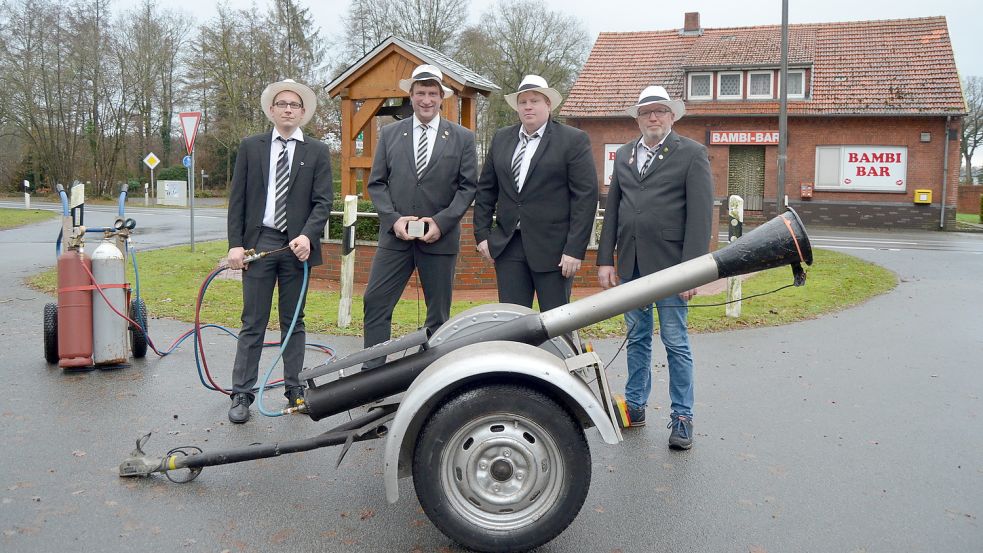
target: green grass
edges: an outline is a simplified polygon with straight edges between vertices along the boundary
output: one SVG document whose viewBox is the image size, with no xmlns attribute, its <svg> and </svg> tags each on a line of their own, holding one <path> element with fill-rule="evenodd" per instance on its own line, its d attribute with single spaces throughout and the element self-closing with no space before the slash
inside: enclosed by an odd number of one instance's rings
<svg viewBox="0 0 983 553">
<path fill-rule="evenodd" d="M 57 218 L 57 214 L 51 211 L 4 208 L 0 208 L 0 230 L 13 228 Z"/>
<path fill-rule="evenodd" d="M 770 295 L 743 301 L 741 318 L 726 318 L 724 306 L 700 308 L 696 305 L 725 302 L 725 292 L 712 296 L 698 296 L 690 302 L 690 327 L 695 333 L 764 326 L 773 326 L 816 317 L 857 304 L 893 288 L 898 280 L 890 271 L 845 254 L 824 250 L 814 250 L 815 263 L 808 271 L 807 286 L 786 289 Z M 227 251 L 226 242 L 197 243 L 194 254 L 187 245 L 138 254 L 142 296 L 152 317 L 164 317 L 193 322 L 195 297 L 201 284 Z M 313 290 L 308 294 L 305 322 L 308 331 L 336 335 L 362 335 L 362 297 L 353 297 L 352 324 L 347 328 L 336 327 L 339 296 L 337 292 Z M 214 279 L 208 290 L 202 307 L 202 321 L 238 328 L 241 308 L 241 284 L 236 281 Z M 394 313 L 393 336 L 414 332 L 422 323 L 426 310 L 422 300 L 400 300 Z M 791 283 L 791 269 L 785 267 L 757 273 L 743 282 L 743 297 L 773 290 Z M 595 337 L 618 336 L 625 333 L 623 318 L 619 316 L 588 327 L 584 334 Z M 53 295 L 56 286 L 56 273 L 53 269 L 30 278 L 29 285 Z M 483 302 L 455 301 L 452 307 L 453 315 Z M 277 316 L 275 301 L 270 327 L 275 329 Z M 132 266 L 128 266 L 128 279 L 133 283 Z"/>
<path fill-rule="evenodd" d="M 979 223 L 983 222 L 979 214 L 969 213 L 957 213 L 956 218 L 957 222 L 975 223 Z"/>
</svg>

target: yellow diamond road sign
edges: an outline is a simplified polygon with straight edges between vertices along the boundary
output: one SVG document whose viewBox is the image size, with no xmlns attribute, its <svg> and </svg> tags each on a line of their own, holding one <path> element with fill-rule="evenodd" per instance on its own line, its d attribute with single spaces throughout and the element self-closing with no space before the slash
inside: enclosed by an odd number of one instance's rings
<svg viewBox="0 0 983 553">
<path fill-rule="evenodd" d="M 158 165 L 160 161 L 155 154 L 151 152 L 142 160 L 150 169 L 154 169 Z"/>
</svg>

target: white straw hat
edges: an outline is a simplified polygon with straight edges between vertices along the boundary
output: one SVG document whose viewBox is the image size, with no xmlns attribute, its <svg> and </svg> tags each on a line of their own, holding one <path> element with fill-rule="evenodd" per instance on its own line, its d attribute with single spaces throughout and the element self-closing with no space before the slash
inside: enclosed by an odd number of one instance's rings
<svg viewBox="0 0 983 553">
<path fill-rule="evenodd" d="M 555 110 L 563 101 L 561 94 L 553 88 L 549 87 L 545 79 L 537 75 L 526 75 L 523 79 L 515 93 L 505 95 L 505 99 L 509 106 L 518 112 L 517 99 L 520 93 L 531 91 L 538 92 L 546 96 L 550 100 L 551 110 Z"/>
<path fill-rule="evenodd" d="M 436 81 L 441 87 L 444 93 L 444 99 L 454 95 L 454 91 L 444 85 L 442 81 L 443 77 L 442 72 L 436 66 L 428 64 L 424 64 L 415 68 L 410 79 L 401 79 L 398 86 L 405 92 L 410 93 L 411 86 L 414 82 L 427 81 Z"/>
<path fill-rule="evenodd" d="M 670 108 L 673 113 L 673 121 L 679 120 L 685 113 L 685 105 L 683 101 L 679 100 L 671 100 L 664 87 L 660 86 L 647 86 L 640 94 L 636 104 L 627 108 L 626 113 L 634 118 L 638 118 L 638 111 L 640 107 L 653 104 L 661 104 Z"/>
<path fill-rule="evenodd" d="M 262 93 L 260 101 L 262 110 L 269 120 L 273 121 L 269 110 L 278 94 L 284 91 L 290 91 L 295 93 L 300 97 L 304 108 L 304 112 L 299 125 L 301 127 L 307 124 L 311 119 L 316 111 L 317 103 L 317 97 L 313 90 L 307 86 L 290 79 L 285 80 L 273 83 L 267 86 Z"/>
</svg>

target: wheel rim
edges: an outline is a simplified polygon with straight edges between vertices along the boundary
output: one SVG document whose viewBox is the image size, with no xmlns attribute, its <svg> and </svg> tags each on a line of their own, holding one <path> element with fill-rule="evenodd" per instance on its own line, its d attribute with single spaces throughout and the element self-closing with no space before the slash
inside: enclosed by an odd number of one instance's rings
<svg viewBox="0 0 983 553">
<path fill-rule="evenodd" d="M 515 530 L 539 520 L 555 505 L 561 496 L 565 474 L 565 468 L 555 440 L 544 428 L 526 417 L 507 413 L 486 415 L 469 422 L 454 434 L 441 454 L 440 470 L 442 487 L 453 509 L 471 523 L 485 528 L 497 530 Z"/>
</svg>

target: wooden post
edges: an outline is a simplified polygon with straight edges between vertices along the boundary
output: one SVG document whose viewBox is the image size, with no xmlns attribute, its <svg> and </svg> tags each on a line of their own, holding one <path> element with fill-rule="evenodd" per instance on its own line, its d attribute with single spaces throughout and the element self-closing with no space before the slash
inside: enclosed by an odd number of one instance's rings
<svg viewBox="0 0 983 553">
<path fill-rule="evenodd" d="M 340 271 L 341 288 L 338 312 L 338 327 L 347 328 L 351 323 L 351 314 L 353 291 L 355 260 L 355 225 L 357 217 L 357 204 L 358 196 L 350 194 L 345 196 L 343 218 L 342 251 L 342 261 Z"/>
<path fill-rule="evenodd" d="M 730 195 L 728 204 L 729 224 L 728 241 L 733 242 L 742 235 L 743 229 L 743 225 L 744 203 L 743 198 L 737 195 Z M 727 303 L 726 308 L 726 315 L 733 318 L 739 317 L 741 313 L 742 281 L 740 277 L 728 277 L 727 282 L 727 302 L 735 301 L 732 303 Z"/>
</svg>

